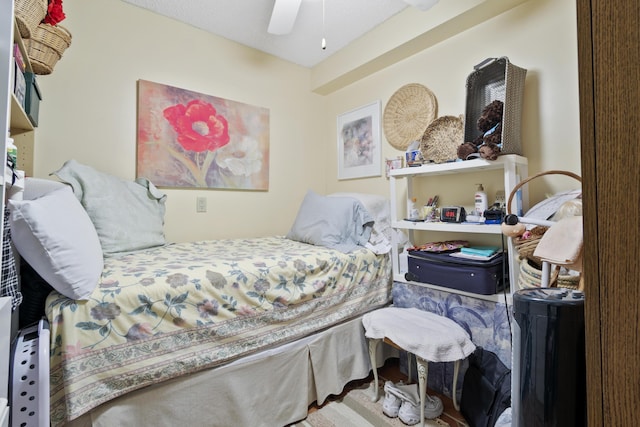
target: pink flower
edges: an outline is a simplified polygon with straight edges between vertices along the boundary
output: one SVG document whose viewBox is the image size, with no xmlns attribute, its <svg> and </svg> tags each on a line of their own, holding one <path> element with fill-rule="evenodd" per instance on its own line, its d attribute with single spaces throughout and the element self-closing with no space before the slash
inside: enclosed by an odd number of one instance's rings
<svg viewBox="0 0 640 427">
<path fill-rule="evenodd" d="M 177 133 L 177 137 L 178 141 L 185 150 L 198 152 L 209 151 L 213 151 L 227 144 L 230 139 L 228 131 L 228 122 L 222 115 L 218 115 L 216 109 L 210 104 L 200 100 L 192 100 L 187 105 L 177 104 L 167 108 L 163 112 L 164 116 L 169 122 Z"/>
</svg>

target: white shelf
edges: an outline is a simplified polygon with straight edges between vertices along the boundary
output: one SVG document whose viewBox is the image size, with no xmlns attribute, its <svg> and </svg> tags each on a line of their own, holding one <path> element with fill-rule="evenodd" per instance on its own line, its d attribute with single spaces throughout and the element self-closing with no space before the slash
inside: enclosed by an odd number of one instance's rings
<svg viewBox="0 0 640 427">
<path fill-rule="evenodd" d="M 11 108 L 10 125 L 10 129 L 12 134 L 18 134 L 34 130 L 34 127 L 30 121 L 26 113 L 20 104 L 18 100 L 14 94 L 11 94 Z"/>
<path fill-rule="evenodd" d="M 500 156 L 497 160 L 493 161 L 478 159 L 437 164 L 430 164 L 414 167 L 409 167 L 390 170 L 390 176 L 397 177 L 417 177 L 431 175 L 451 174 L 455 173 L 474 172 L 485 170 L 495 170 L 509 168 L 518 165 L 527 165 L 528 161 L 525 157 L 511 154 Z"/>
<path fill-rule="evenodd" d="M 413 197 L 413 180 L 418 179 L 429 179 L 440 175 L 472 173 L 498 170 L 502 172 L 504 178 L 503 185 L 505 196 L 509 195 L 521 178 L 528 176 L 528 159 L 518 155 L 510 154 L 498 157 L 495 161 L 479 159 L 438 164 L 429 164 L 416 167 L 409 167 L 391 170 L 390 177 L 391 224 L 394 229 L 408 231 L 410 241 L 415 243 L 414 238 L 414 231 L 419 231 L 433 233 L 445 232 L 449 233 L 497 235 L 502 235 L 501 224 L 454 223 L 440 222 L 417 222 L 404 220 L 407 206 L 400 206 L 397 190 L 397 186 L 400 181 L 406 180 L 407 201 Z M 398 242 L 394 241 L 392 248 L 393 277 L 395 281 L 402 282 L 490 301 L 504 302 L 504 296 L 502 292 L 492 295 L 482 295 L 434 285 L 406 280 L 400 269 Z M 516 252 L 510 239 L 507 240 L 510 283 L 516 283 L 518 272 L 516 259 L 514 255 Z M 526 211 L 528 196 L 526 186 L 522 190 L 522 208 Z M 511 292 L 506 290 L 509 295 L 507 302 L 511 297 Z M 433 240 L 438 241 L 437 235 Z"/>
<path fill-rule="evenodd" d="M 400 229 L 411 230 L 436 231 L 443 232 L 469 233 L 490 234 L 501 234 L 501 225 L 499 224 L 458 223 L 434 222 L 420 222 L 401 220 L 392 222 L 392 227 Z"/>
</svg>

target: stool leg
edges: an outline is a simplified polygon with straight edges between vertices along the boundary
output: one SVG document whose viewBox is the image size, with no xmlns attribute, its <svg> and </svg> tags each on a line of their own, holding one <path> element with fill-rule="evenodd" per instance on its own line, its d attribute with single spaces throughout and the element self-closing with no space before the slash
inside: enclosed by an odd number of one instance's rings
<svg viewBox="0 0 640 427">
<path fill-rule="evenodd" d="M 378 344 L 382 339 L 368 339 L 369 343 L 369 352 L 371 367 L 374 377 L 374 394 L 372 398 L 373 403 L 378 401 L 379 397 L 378 376 L 376 360 L 376 351 Z"/>
<path fill-rule="evenodd" d="M 424 427 L 425 405 L 426 388 L 427 384 L 428 366 L 428 362 L 420 357 L 416 356 L 416 360 L 418 375 L 418 380 L 420 403 L 420 427 Z"/>
<path fill-rule="evenodd" d="M 459 411 L 459 404 L 457 401 L 457 381 L 459 372 L 460 364 L 460 360 L 456 360 L 454 363 L 454 374 L 453 378 L 452 397 L 453 404 L 455 409 Z"/>
<path fill-rule="evenodd" d="M 411 383 L 412 381 L 412 353 L 408 352 L 407 353 L 407 373 L 408 379 L 407 383 Z"/>
</svg>

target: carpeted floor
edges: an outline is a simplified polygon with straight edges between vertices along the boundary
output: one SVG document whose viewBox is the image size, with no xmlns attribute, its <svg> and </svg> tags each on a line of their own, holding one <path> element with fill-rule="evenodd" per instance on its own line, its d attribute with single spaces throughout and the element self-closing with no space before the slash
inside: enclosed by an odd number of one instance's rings
<svg viewBox="0 0 640 427">
<path fill-rule="evenodd" d="M 385 416 L 382 411 L 382 403 L 384 396 L 384 391 L 380 391 L 380 397 L 377 402 L 372 402 L 373 390 L 373 382 L 366 382 L 353 388 L 343 395 L 309 414 L 306 419 L 289 427 L 399 427 L 406 426 L 397 418 L 390 418 Z M 425 420 L 425 426 L 434 427 L 463 427 L 467 425 L 457 411 L 449 408 L 445 404 L 445 412 L 438 418 L 431 420 Z M 381 377 L 379 387 L 382 388 L 385 380 Z"/>
</svg>

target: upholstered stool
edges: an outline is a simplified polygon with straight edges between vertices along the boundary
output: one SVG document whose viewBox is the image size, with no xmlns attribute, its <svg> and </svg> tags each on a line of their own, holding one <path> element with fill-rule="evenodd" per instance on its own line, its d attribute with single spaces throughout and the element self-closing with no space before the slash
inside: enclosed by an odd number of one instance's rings
<svg viewBox="0 0 640 427">
<path fill-rule="evenodd" d="M 424 409 L 426 390 L 426 382 L 428 371 L 428 362 L 454 362 L 454 372 L 452 398 L 455 408 L 460 410 L 456 398 L 457 380 L 460 362 L 475 350 L 475 346 L 471 341 L 468 334 L 454 321 L 446 317 L 414 308 L 386 307 L 363 315 L 362 321 L 369 344 L 369 350 L 374 377 L 375 392 L 374 401 L 379 400 L 378 375 L 375 362 L 376 349 L 379 342 L 383 341 L 416 357 L 420 403 L 421 421 L 420 425 L 424 427 Z"/>
</svg>

